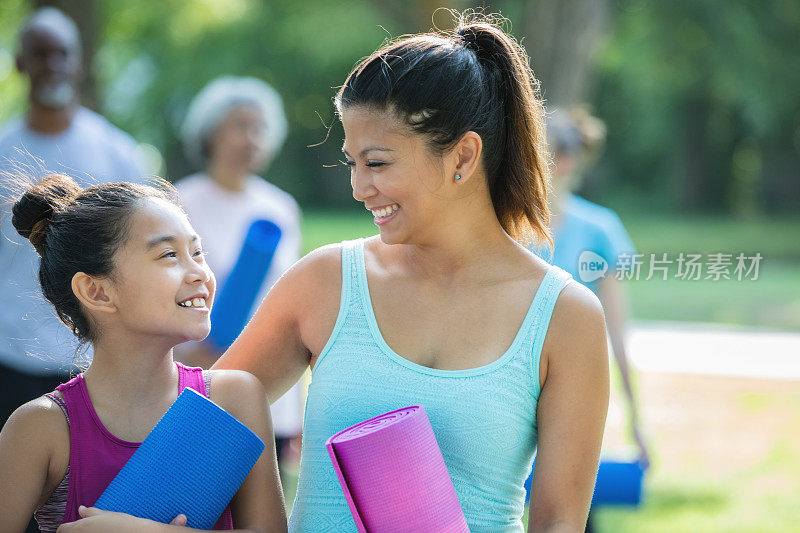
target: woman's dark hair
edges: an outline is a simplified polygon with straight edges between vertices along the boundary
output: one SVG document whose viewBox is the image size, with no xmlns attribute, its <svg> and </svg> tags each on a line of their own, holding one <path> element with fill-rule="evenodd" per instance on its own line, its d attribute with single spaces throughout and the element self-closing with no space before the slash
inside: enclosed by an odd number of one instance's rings
<svg viewBox="0 0 800 533">
<path fill-rule="evenodd" d="M 72 178 L 53 173 L 34 185 L 28 185 L 12 207 L 12 224 L 20 235 L 29 239 L 41 257 L 39 279 L 44 296 L 54 306 L 60 320 L 68 326 L 82 343 L 96 340 L 96 332 L 72 289 L 72 279 L 78 271 L 96 277 L 112 276 L 114 268 L 114 254 L 128 237 L 131 215 L 145 198 L 157 198 L 177 204 L 177 195 L 169 183 L 162 180 L 155 182 L 158 187 L 122 182 L 101 184 L 83 189 Z"/>
<path fill-rule="evenodd" d="M 538 84 L 529 65 L 525 50 L 489 16 L 470 13 L 458 16 L 454 31 L 406 36 L 386 44 L 358 64 L 350 74 L 334 99 L 339 113 L 350 107 L 361 106 L 392 112 L 402 119 L 414 130 L 427 138 L 429 147 L 440 154 L 455 146 L 466 132 L 475 131 L 483 141 L 483 159 L 491 198 L 497 218 L 510 236 L 522 242 L 534 240 L 553 244 L 548 228 L 549 218 L 547 195 L 549 181 L 543 120 L 544 114 L 542 101 L 538 96 Z"/>
</svg>

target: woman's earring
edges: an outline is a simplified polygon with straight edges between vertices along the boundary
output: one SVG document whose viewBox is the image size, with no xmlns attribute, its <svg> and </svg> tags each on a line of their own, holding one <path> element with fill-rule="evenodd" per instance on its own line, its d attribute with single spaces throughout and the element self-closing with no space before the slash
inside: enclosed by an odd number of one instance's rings
<svg viewBox="0 0 800 533">
<path fill-rule="evenodd" d="M 461 175 L 460 174 L 456 174 L 455 177 L 456 180 L 460 180 L 461 179 Z"/>
</svg>

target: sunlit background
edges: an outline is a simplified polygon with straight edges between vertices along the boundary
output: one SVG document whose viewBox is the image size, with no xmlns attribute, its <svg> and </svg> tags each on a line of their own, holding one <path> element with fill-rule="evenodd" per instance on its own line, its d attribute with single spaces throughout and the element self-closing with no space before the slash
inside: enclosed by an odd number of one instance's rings
<svg viewBox="0 0 800 533">
<path fill-rule="evenodd" d="M 548 106 L 584 105 L 604 122 L 608 133 L 604 148 L 588 168 L 579 195 L 617 211 L 640 253 L 675 256 L 681 253 L 762 255 L 758 279 L 640 279 L 627 282 L 633 319 L 628 336 L 653 463 L 646 476 L 643 504 L 636 508 L 599 508 L 596 515 L 600 532 L 791 532 L 800 528 L 800 194 L 800 6 L 797 0 L 558 0 L 484 2 L 277 0 L 160 0 L 65 0 L 52 2 L 0 1 L 0 124 L 25 110 L 26 80 L 14 68 L 18 26 L 36 6 L 57 4 L 81 27 L 87 76 L 81 92 L 84 104 L 100 112 L 136 139 L 152 173 L 174 180 L 197 170 L 184 157 L 177 134 L 191 98 L 209 81 L 223 74 L 256 76 L 270 83 L 282 94 L 290 129 L 287 143 L 263 176 L 296 197 L 304 212 L 304 249 L 377 232 L 368 213 L 351 198 L 347 172 L 339 163 L 343 132 L 334 116 L 331 98 L 354 64 L 388 38 L 450 25 L 453 17 L 440 8 L 482 8 L 508 17 L 507 29 L 525 44 Z M 603 451 L 618 452 L 629 440 L 624 407 L 615 384 Z"/>
</svg>

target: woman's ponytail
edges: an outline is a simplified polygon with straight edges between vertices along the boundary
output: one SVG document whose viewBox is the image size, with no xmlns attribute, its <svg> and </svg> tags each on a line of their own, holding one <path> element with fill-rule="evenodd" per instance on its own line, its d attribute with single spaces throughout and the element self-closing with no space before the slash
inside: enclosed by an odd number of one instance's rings
<svg viewBox="0 0 800 533">
<path fill-rule="evenodd" d="M 496 25 L 486 22 L 462 21 L 455 31 L 466 47 L 474 53 L 486 75 L 491 90 L 501 103 L 503 111 L 502 122 L 495 135 L 498 141 L 493 148 L 485 153 L 486 166 L 489 170 L 489 185 L 492 201 L 499 220 L 508 233 L 519 240 L 534 240 L 553 244 L 548 228 L 549 216 L 547 197 L 549 180 L 544 129 L 544 108 L 538 95 L 539 85 L 528 63 L 529 59 L 525 51 L 515 40 Z"/>
</svg>

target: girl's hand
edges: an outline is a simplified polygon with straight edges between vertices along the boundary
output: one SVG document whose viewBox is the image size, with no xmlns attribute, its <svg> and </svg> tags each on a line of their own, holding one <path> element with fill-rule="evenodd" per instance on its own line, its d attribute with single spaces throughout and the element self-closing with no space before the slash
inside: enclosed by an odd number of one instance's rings
<svg viewBox="0 0 800 533">
<path fill-rule="evenodd" d="M 82 533 L 114 531 L 118 533 L 142 531 L 143 522 L 151 522 L 147 520 L 122 513 L 101 510 L 93 507 L 87 508 L 81 505 L 79 508 L 80 520 L 59 526 L 56 533 Z M 170 525 L 184 526 L 187 521 L 186 515 L 180 514 L 171 521 Z"/>
</svg>

